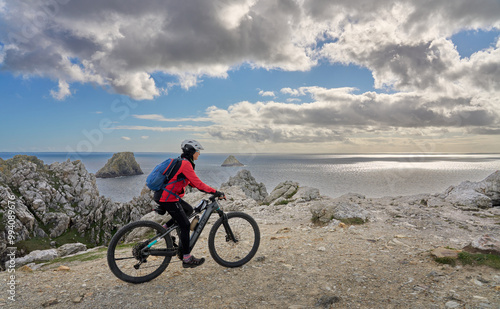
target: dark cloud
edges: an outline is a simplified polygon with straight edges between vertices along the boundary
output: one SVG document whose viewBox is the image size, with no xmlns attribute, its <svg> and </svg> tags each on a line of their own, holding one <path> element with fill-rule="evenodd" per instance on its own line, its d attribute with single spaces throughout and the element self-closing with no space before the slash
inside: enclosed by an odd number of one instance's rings
<svg viewBox="0 0 500 309">
<path fill-rule="evenodd" d="M 351 94 L 349 89 L 327 89 L 316 87 L 303 87 L 289 92 L 309 94 L 315 99 L 312 103 L 292 104 L 275 102 L 259 103 L 242 102 L 231 106 L 228 110 L 210 109 L 207 114 L 214 124 L 208 131 L 211 135 L 223 139 L 248 140 L 258 142 L 267 141 L 282 142 L 286 141 L 315 142 L 336 141 L 345 142 L 350 141 L 351 137 L 366 134 L 394 134 L 402 136 L 421 136 L 426 129 L 443 134 L 458 130 L 486 134 L 482 128 L 488 128 L 497 125 L 500 120 L 499 113 L 477 104 L 470 98 L 458 98 L 438 97 L 413 94 L 400 94 L 392 95 L 369 93 L 359 95 Z"/>
<path fill-rule="evenodd" d="M 134 1 L 70 1 L 50 7 L 43 2 L 29 5 L 18 2 L 9 2 L 3 18 L 7 30 L 0 35 L 0 41 L 8 46 L 4 59 L 4 69 L 17 73 L 47 76 L 52 78 L 84 82 L 88 80 L 46 68 L 46 64 L 66 66 L 65 58 L 77 59 L 83 64 L 81 76 L 98 75 L 94 80 L 108 81 L 119 92 L 138 98 L 151 98 L 151 89 L 144 88 L 142 94 L 136 89 L 116 86 L 124 83 L 114 81 L 116 75 L 128 80 L 139 74 L 160 71 L 177 76 L 224 76 L 231 67 L 247 62 L 264 67 L 291 70 L 307 70 L 316 62 L 305 55 L 307 51 L 289 40 L 293 35 L 291 22 L 300 23 L 301 11 L 297 3 L 289 0 L 263 2 L 245 1 L 149 1 L 145 4 Z M 62 59 L 57 64 L 53 63 L 55 58 Z M 22 31 L 29 28 L 30 32 Z"/>
<path fill-rule="evenodd" d="M 0 42 L 4 45 L 0 53 L 1 69 L 16 74 L 42 76 L 59 80 L 59 90 L 51 93 L 60 100 L 71 94 L 70 84 L 74 82 L 98 84 L 136 99 L 151 99 L 160 95 L 166 85 L 155 82 L 150 74 L 156 71 L 178 77 L 181 87 L 188 88 L 195 85 L 200 76 L 225 77 L 230 69 L 246 63 L 254 67 L 285 70 L 308 70 L 325 58 L 334 63 L 353 64 L 371 69 L 377 88 L 390 90 L 388 94 L 370 93 L 352 95 L 352 88 L 330 89 L 311 87 L 296 89 L 281 89 L 284 95 L 310 95 L 313 102 L 300 104 L 275 103 L 239 103 L 226 110 L 214 109 L 208 112 L 215 125 L 210 128 L 210 134 L 226 139 L 247 136 L 254 141 L 350 141 L 349 136 L 363 133 L 388 132 L 397 128 L 410 132 L 427 128 L 454 129 L 495 130 L 499 121 L 500 57 L 499 43 L 491 49 L 477 52 L 467 59 L 461 59 L 449 37 L 465 29 L 483 29 L 500 28 L 500 4 L 499 0 L 455 1 L 321 0 L 304 1 L 283 0 L 149 1 L 140 3 L 134 0 L 56 0 L 49 2 L 33 2 L 11 1 L 0 7 Z"/>
</svg>

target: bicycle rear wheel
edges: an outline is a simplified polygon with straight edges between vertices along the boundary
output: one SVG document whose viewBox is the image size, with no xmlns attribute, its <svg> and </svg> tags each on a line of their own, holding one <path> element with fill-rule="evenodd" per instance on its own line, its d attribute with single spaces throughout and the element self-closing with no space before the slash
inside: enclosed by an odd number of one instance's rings
<svg viewBox="0 0 500 309">
<path fill-rule="evenodd" d="M 166 230 L 158 223 L 151 221 L 137 221 L 129 224 L 122 228 L 114 235 L 109 244 L 107 254 L 108 265 L 115 276 L 124 281 L 132 283 L 141 283 L 149 281 L 160 275 L 167 268 L 172 256 L 156 256 L 150 255 L 151 250 L 168 251 L 174 250 L 171 238 L 167 235 L 159 240 L 149 249 L 143 250 L 152 239 L 166 232 Z"/>
<path fill-rule="evenodd" d="M 227 213 L 227 224 L 228 230 L 224 224 L 224 216 L 218 219 L 210 231 L 208 242 L 210 253 L 214 260 L 219 264 L 226 267 L 239 267 L 245 264 L 253 258 L 257 251 L 260 243 L 260 230 L 255 220 L 250 216 L 244 213 L 238 212 Z M 231 234 L 235 236 L 233 240 Z"/>
</svg>

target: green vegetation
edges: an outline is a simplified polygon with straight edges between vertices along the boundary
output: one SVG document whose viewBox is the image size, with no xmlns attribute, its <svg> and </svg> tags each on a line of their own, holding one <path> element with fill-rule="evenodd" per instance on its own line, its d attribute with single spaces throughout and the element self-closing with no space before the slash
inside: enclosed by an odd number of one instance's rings
<svg viewBox="0 0 500 309">
<path fill-rule="evenodd" d="M 89 237 L 83 237 L 78 234 L 76 230 L 71 229 L 66 232 L 60 236 L 53 239 L 48 238 L 35 237 L 27 240 L 21 241 L 16 244 L 19 250 L 23 249 L 27 252 L 31 252 L 35 250 L 44 250 L 52 248 L 50 244 L 51 241 L 55 241 L 58 246 L 69 243 L 74 243 L 79 242 L 85 244 L 88 248 L 94 247 L 93 243 Z"/>
<path fill-rule="evenodd" d="M 466 252 L 461 252 L 458 256 L 458 260 L 460 260 L 462 264 L 467 265 L 483 265 L 491 267 L 500 270 L 500 256 L 495 255 L 491 254 L 474 254 Z"/>
<path fill-rule="evenodd" d="M 443 264 L 447 264 L 453 266 L 457 265 L 456 264 L 456 259 L 449 257 L 442 257 L 440 258 L 435 258 L 434 260 L 438 263 Z"/>
<path fill-rule="evenodd" d="M 340 219 L 341 222 L 348 225 L 361 225 L 365 223 L 366 223 L 366 221 L 360 218 L 356 217 L 354 218 L 350 218 Z"/>
<path fill-rule="evenodd" d="M 31 252 L 37 250 L 44 250 L 49 249 L 51 248 L 50 243 L 51 240 L 48 238 L 35 237 L 33 238 L 21 241 L 16 244 L 18 250 L 23 250 L 26 252 Z"/>
<path fill-rule="evenodd" d="M 443 264 L 449 264 L 447 265 L 455 266 L 459 261 L 463 265 L 471 265 L 473 266 L 478 265 L 482 265 L 490 267 L 495 269 L 500 270 L 500 256 L 495 255 L 491 254 L 482 254 L 480 253 L 476 254 L 465 252 L 460 252 L 458 255 L 458 259 L 453 258 L 449 257 L 437 258 L 433 259 L 438 263 Z"/>
</svg>

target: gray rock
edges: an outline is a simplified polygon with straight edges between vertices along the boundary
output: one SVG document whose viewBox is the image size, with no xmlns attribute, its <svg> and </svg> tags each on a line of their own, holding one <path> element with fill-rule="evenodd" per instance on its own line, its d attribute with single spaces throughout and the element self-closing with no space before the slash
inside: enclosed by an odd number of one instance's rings
<svg viewBox="0 0 500 309">
<path fill-rule="evenodd" d="M 50 228 L 50 237 L 53 238 L 60 236 L 65 232 L 68 230 L 71 220 L 69 216 L 67 214 L 63 213 L 57 213 L 49 212 L 51 213 L 46 213 L 44 217 L 43 218 L 43 223 Z"/>
<path fill-rule="evenodd" d="M 358 218 L 366 222 L 370 215 L 366 210 L 362 209 L 360 205 L 356 203 L 350 202 L 342 202 L 333 207 L 333 218 L 338 220 L 347 219 L 354 219 Z"/>
<path fill-rule="evenodd" d="M 241 170 L 234 176 L 229 178 L 229 181 L 221 185 L 221 191 L 224 191 L 224 187 L 225 188 L 233 186 L 240 187 L 247 196 L 257 201 L 263 201 L 268 195 L 265 185 L 262 183 L 257 183 L 255 179 L 248 170 Z"/>
<path fill-rule="evenodd" d="M 333 220 L 339 220 L 344 221 L 347 219 L 352 219 L 364 222 L 368 221 L 370 217 L 370 213 L 361 207 L 360 204 L 355 201 L 358 199 L 364 199 L 364 196 L 352 194 L 347 194 L 335 199 L 324 198 L 316 201 L 313 201 L 310 207 L 310 211 L 312 215 L 312 220 L 321 223 L 326 224 Z"/>
<path fill-rule="evenodd" d="M 263 202 L 267 204 L 271 204 L 279 199 L 291 199 L 297 192 L 299 188 L 299 184 L 296 182 L 290 181 L 286 181 L 277 185 L 275 189 L 265 198 Z"/>
<path fill-rule="evenodd" d="M 112 158 L 108 160 L 104 167 L 99 170 L 96 174 L 96 178 L 112 178 L 116 177 L 125 176 L 139 175 L 143 173 L 139 165 L 136 161 L 133 152 L 122 152 L 113 154 Z"/>
<path fill-rule="evenodd" d="M 482 235 L 472 241 L 469 245 L 463 249 L 467 251 L 476 253 L 476 252 L 488 254 L 494 254 L 500 256 L 500 239 L 494 236 L 490 235 Z"/>
<path fill-rule="evenodd" d="M 456 206 L 459 207 L 471 209 L 475 209 L 482 208 L 482 209 L 489 208 L 496 206 L 500 206 L 500 171 L 496 171 L 480 182 L 474 182 L 466 181 L 456 186 L 452 186 L 445 191 L 443 195 L 444 201 Z"/>
<path fill-rule="evenodd" d="M 445 307 L 448 308 L 452 309 L 453 308 L 458 308 L 462 305 L 461 304 L 455 301 L 449 301 L 445 303 Z"/>
<path fill-rule="evenodd" d="M 19 267 L 29 263 L 36 262 L 45 261 L 49 261 L 54 259 L 58 257 L 58 253 L 56 249 L 49 249 L 47 250 L 36 250 L 29 253 L 28 255 L 18 258 L 15 259 L 15 263 L 16 267 Z"/>
<path fill-rule="evenodd" d="M 56 249 L 59 257 L 62 257 L 73 254 L 78 253 L 78 252 L 87 250 L 87 246 L 81 243 L 72 243 L 68 244 L 65 244 Z"/>
<path fill-rule="evenodd" d="M 306 202 L 314 200 L 321 198 L 320 192 L 319 189 L 315 188 L 307 187 L 299 187 L 297 194 L 296 193 L 294 197 L 298 199 L 298 201 L 304 201 Z"/>
<path fill-rule="evenodd" d="M 225 159 L 221 166 L 226 167 L 243 166 L 245 165 L 243 164 L 232 155 L 231 155 L 227 158 Z"/>
</svg>

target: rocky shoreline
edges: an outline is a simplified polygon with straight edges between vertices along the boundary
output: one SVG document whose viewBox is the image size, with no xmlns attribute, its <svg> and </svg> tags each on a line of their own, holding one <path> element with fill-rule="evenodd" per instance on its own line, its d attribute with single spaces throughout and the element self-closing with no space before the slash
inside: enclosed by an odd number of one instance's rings
<svg viewBox="0 0 500 309">
<path fill-rule="evenodd" d="M 212 261 L 205 244 L 208 231 L 204 233 L 194 254 L 206 256 L 207 264 L 194 270 L 184 270 L 174 262 L 157 280 L 137 286 L 124 283 L 113 277 L 105 262 L 105 248 L 94 250 L 96 258 L 91 260 L 58 259 L 56 263 L 34 264 L 18 269 L 17 296 L 16 308 L 51 306 L 58 308 L 73 306 L 84 308 L 114 307 L 129 308 L 162 306 L 172 308 L 315 308 L 500 308 L 500 270 L 488 267 L 457 264 L 453 266 L 436 263 L 431 253 L 436 247 L 462 249 L 489 235 L 489 243 L 481 243 L 500 255 L 500 197 L 500 171 L 496 172 L 480 182 L 464 182 L 439 194 L 422 194 L 411 196 L 372 198 L 352 193 L 337 198 L 323 197 L 317 189 L 304 187 L 293 181 L 284 181 L 270 193 L 246 171 L 242 171 L 220 187 L 229 197 L 221 206 L 227 211 L 237 210 L 247 212 L 258 221 L 262 235 L 262 243 L 256 258 L 240 269 L 225 269 Z M 7 172 L 3 161 L 0 188 L 3 202 L 10 195 L 16 195 L 18 202 L 19 235 L 31 237 L 40 229 L 47 235 L 58 230 L 55 224 L 52 230 L 43 225 L 56 213 L 63 213 L 71 219 L 71 228 L 79 227 L 105 243 L 113 231 L 124 224 L 141 218 L 161 222 L 168 219 L 151 212 L 151 193 L 144 189 L 141 196 L 128 203 L 114 203 L 99 196 L 94 175 L 87 173 L 81 161 L 55 163 L 47 167 L 33 158 L 19 158 L 8 163 L 13 167 Z M 207 196 L 200 192 L 191 192 L 184 198 L 192 204 Z M 10 305 L 6 296 L 0 295 L 0 305 Z M 0 280 L 8 280 L 8 272 L 0 272 Z M 86 222 L 100 222 L 93 230 Z M 72 206 L 73 216 L 69 211 L 65 199 Z M 88 211 L 85 217 L 74 209 Z M 58 211 L 41 212 L 42 207 Z"/>
</svg>

